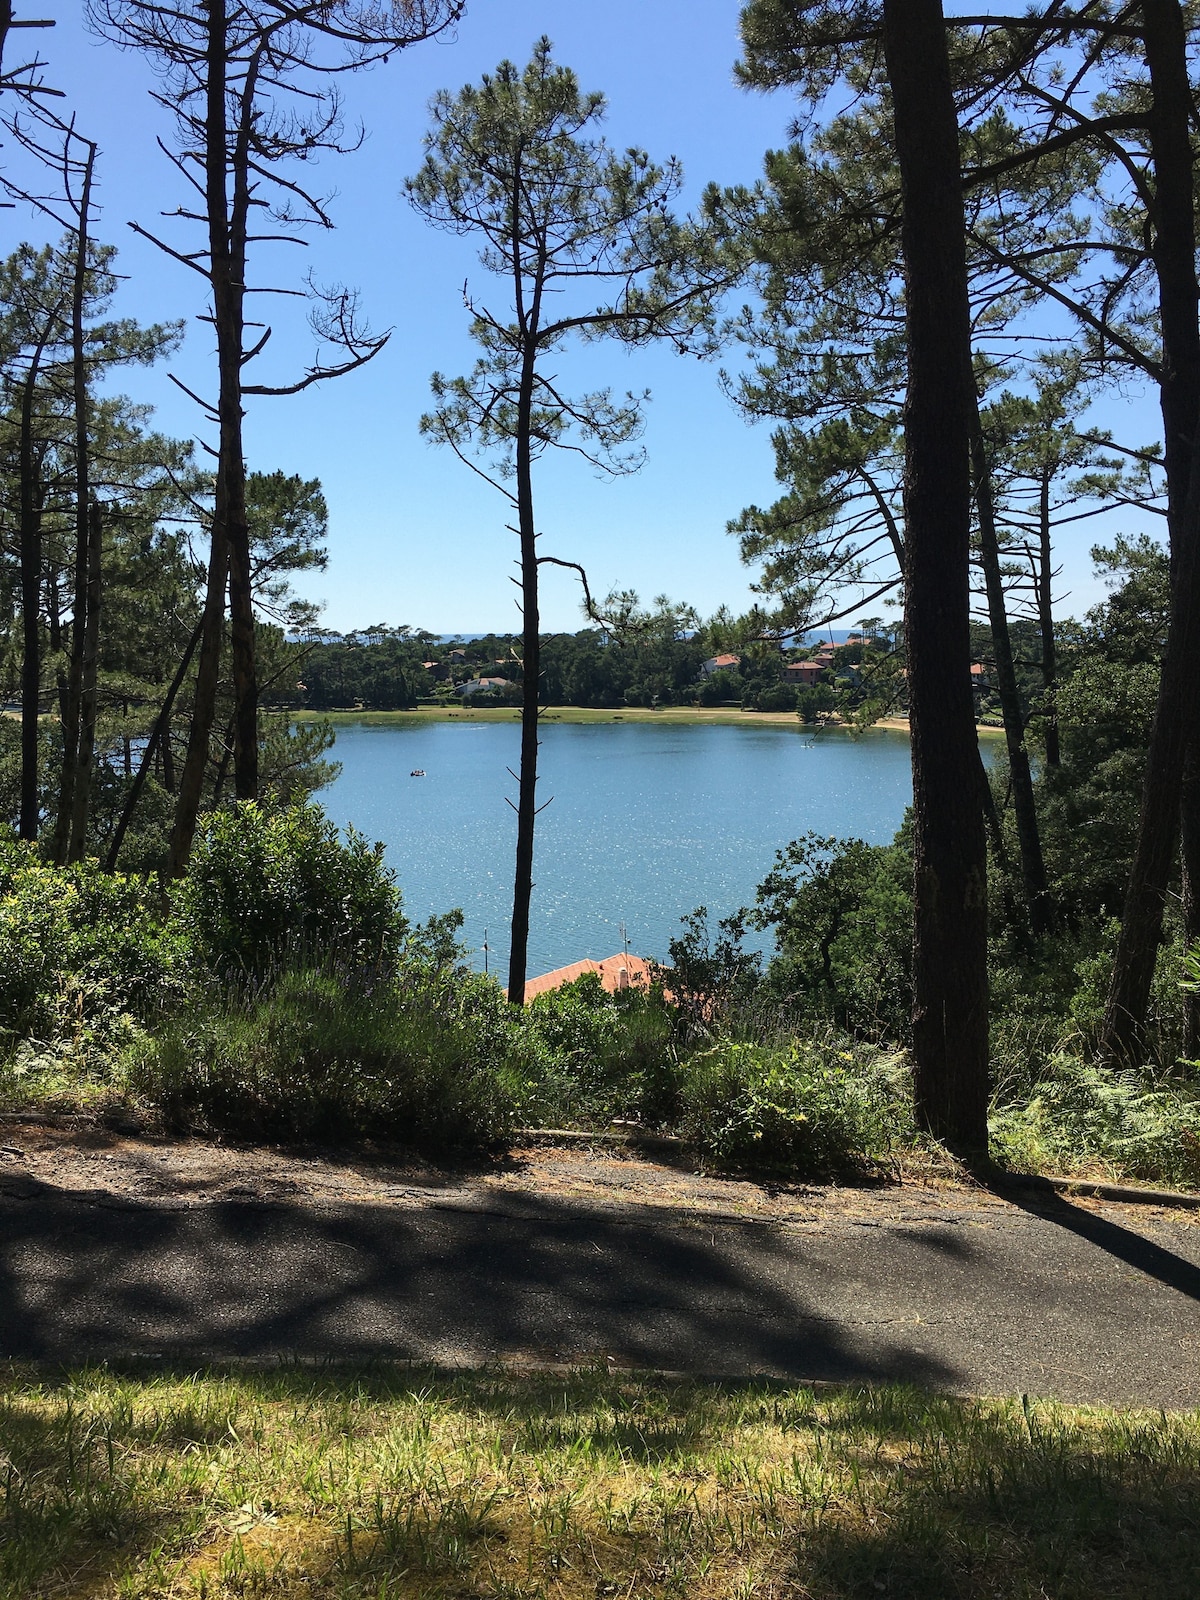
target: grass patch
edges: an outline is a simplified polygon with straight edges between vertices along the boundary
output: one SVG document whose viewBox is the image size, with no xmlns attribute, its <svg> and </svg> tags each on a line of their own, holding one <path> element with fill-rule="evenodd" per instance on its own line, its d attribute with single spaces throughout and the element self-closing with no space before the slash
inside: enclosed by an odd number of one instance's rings
<svg viewBox="0 0 1200 1600">
<path fill-rule="evenodd" d="M 305 1372 L 287 1368 L 270 1374 L 125 1375 L 95 1370 L 48 1382 L 10 1371 L 0 1392 L 3 1505 L 0 1515 L 0 1597 L 10 1600 L 114 1596 L 124 1600 L 330 1595 L 346 1600 L 594 1600 L 603 1596 L 776 1597 L 992 1597 L 996 1600 L 1191 1600 L 1200 1558 L 1200 1417 L 938 1399 L 900 1388 L 837 1390 L 677 1383 L 585 1371 L 570 1377 L 398 1370 Z"/>
<path fill-rule="evenodd" d="M 796 712 L 755 712 L 733 707 L 672 706 L 655 709 L 640 707 L 601 708 L 567 706 L 542 708 L 542 721 L 585 725 L 617 722 L 684 725 L 789 726 L 811 737 L 817 730 L 812 724 L 804 724 Z M 424 705 L 412 710 L 376 711 L 345 709 L 330 711 L 292 710 L 288 715 L 295 721 L 315 720 L 328 721 L 335 726 L 358 723 L 380 726 L 452 721 L 520 723 L 521 709 L 512 707 L 484 707 L 466 708 L 459 703 L 444 707 Z M 893 720 L 879 726 L 879 733 L 907 733 L 906 726 Z M 821 732 L 851 732 L 835 723 L 821 724 Z"/>
</svg>

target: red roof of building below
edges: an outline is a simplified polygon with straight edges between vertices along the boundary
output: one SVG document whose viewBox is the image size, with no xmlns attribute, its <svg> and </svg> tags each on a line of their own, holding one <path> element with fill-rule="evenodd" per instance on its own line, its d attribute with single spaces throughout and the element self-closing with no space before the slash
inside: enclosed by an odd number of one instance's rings
<svg viewBox="0 0 1200 1600">
<path fill-rule="evenodd" d="M 649 962 L 636 956 L 619 953 L 599 961 L 584 959 L 527 981 L 525 989 L 525 1002 L 529 1003 L 535 997 L 573 982 L 589 972 L 597 972 L 605 992 L 614 993 L 625 987 L 649 988 L 651 979 Z M 622 969 L 626 980 L 621 982 Z"/>
</svg>

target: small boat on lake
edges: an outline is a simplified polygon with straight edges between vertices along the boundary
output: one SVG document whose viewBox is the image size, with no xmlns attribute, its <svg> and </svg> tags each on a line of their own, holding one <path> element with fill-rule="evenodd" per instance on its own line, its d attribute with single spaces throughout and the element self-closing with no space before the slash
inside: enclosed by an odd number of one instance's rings
<svg viewBox="0 0 1200 1600">
<path fill-rule="evenodd" d="M 427 775 L 424 769 L 412 769 L 410 773 L 410 777 L 423 777 Z"/>
</svg>

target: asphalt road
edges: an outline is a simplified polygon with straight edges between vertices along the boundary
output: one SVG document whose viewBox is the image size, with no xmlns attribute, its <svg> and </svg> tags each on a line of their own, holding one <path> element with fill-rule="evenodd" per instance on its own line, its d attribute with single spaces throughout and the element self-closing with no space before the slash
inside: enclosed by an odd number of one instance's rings
<svg viewBox="0 0 1200 1600">
<path fill-rule="evenodd" d="M 820 1211 L 802 1220 L 743 1220 L 520 1191 L 421 1193 L 399 1203 L 139 1199 L 65 1188 L 9 1172 L 0 1186 L 0 1357 L 54 1363 L 150 1356 L 173 1360 L 384 1357 L 443 1362 L 600 1360 L 716 1375 L 772 1374 L 798 1379 L 905 1380 L 945 1391 L 1173 1407 L 1200 1406 L 1200 1228 L 1181 1217 L 1123 1207 L 1086 1207 L 1045 1196 L 1020 1205 L 963 1192 L 908 1207 L 895 1201 Z"/>
</svg>

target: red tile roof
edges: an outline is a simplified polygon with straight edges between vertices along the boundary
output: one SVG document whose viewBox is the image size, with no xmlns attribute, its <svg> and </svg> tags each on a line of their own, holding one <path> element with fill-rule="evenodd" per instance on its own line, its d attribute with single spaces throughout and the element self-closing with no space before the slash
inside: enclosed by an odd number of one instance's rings
<svg viewBox="0 0 1200 1600">
<path fill-rule="evenodd" d="M 525 989 L 526 1004 L 537 996 L 575 981 L 587 972 L 599 973 L 601 983 L 606 992 L 613 993 L 624 987 L 650 988 L 650 963 L 639 957 L 619 953 L 599 961 L 587 959 L 576 962 L 527 981 Z M 622 968 L 627 982 L 621 983 Z"/>
</svg>

